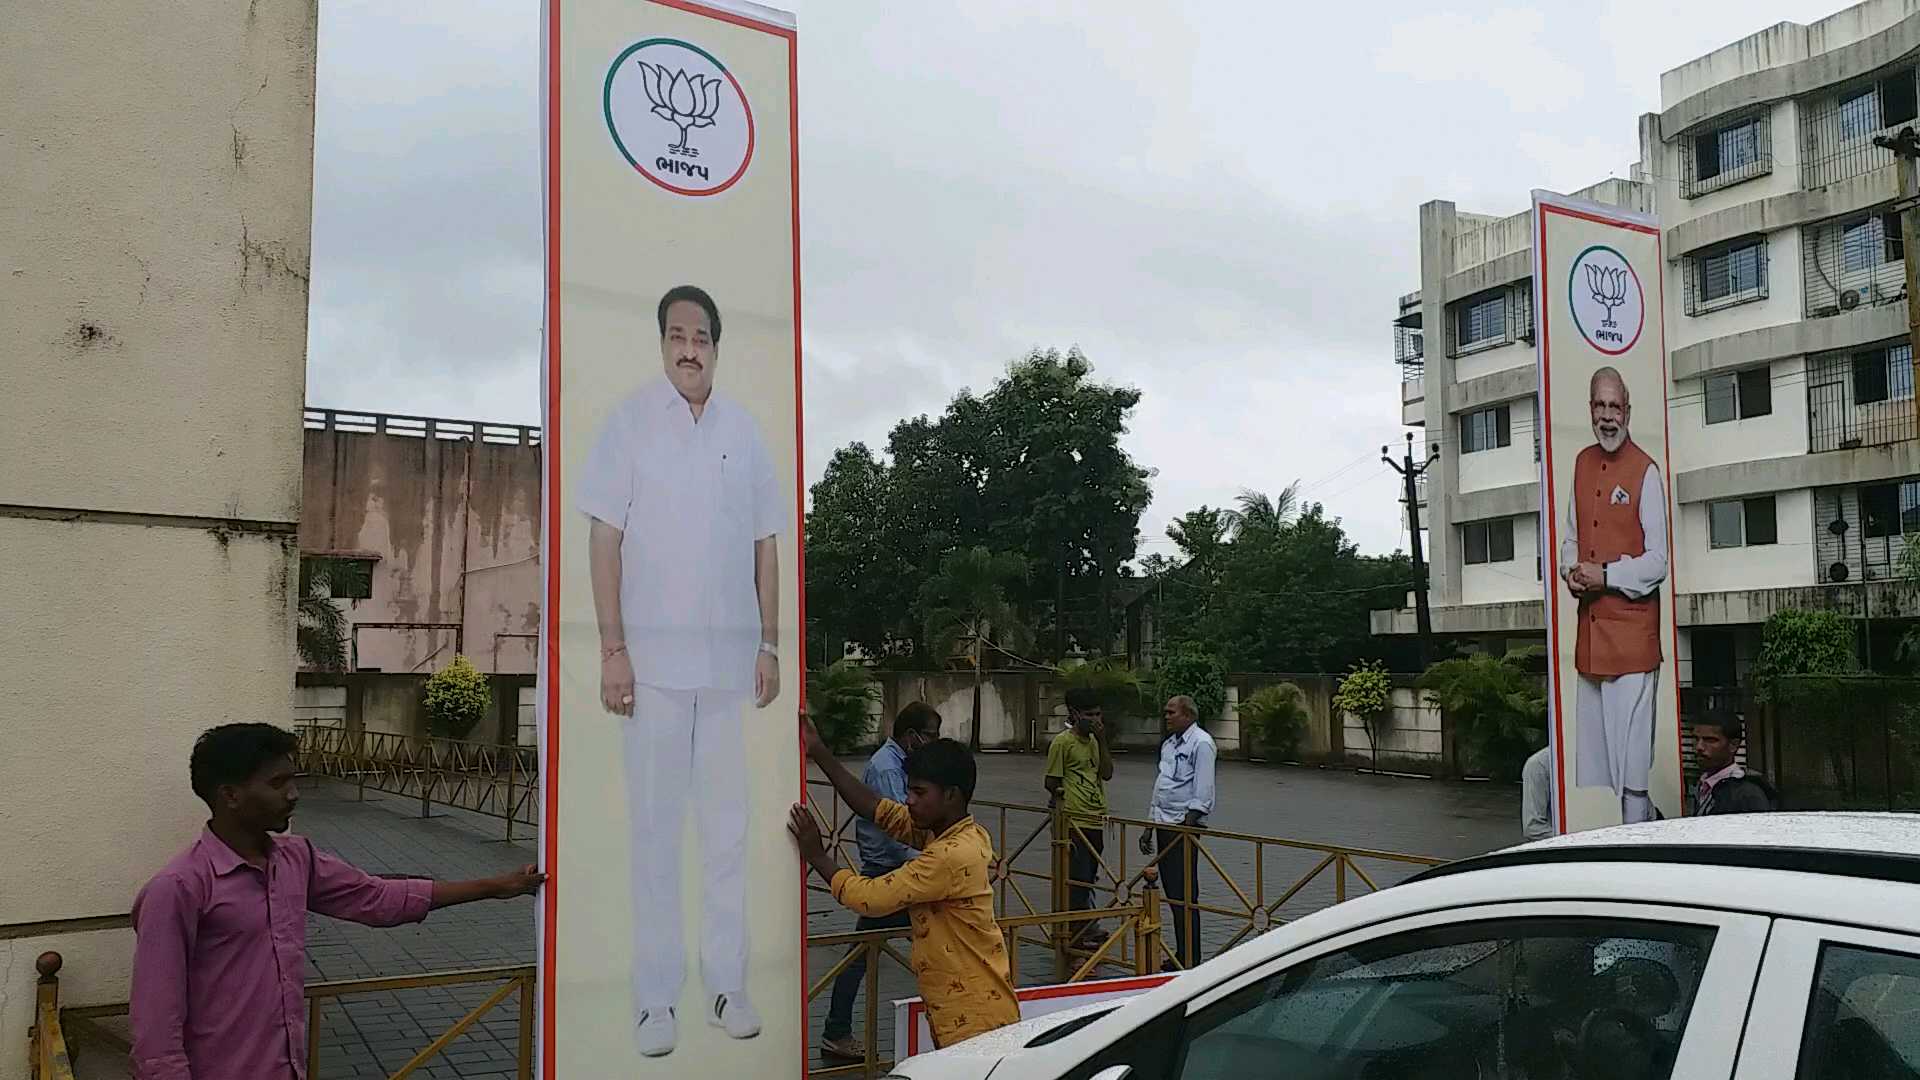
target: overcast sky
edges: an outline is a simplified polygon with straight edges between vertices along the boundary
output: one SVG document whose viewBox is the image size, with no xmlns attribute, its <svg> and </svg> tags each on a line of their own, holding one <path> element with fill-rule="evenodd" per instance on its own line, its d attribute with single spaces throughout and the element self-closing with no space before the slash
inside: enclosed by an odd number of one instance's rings
<svg viewBox="0 0 1920 1080">
<path fill-rule="evenodd" d="M 1143 389 L 1126 446 L 1155 476 L 1141 552 L 1170 552 L 1165 522 L 1200 503 L 1225 504 L 1243 487 L 1274 491 L 1297 478 L 1371 552 L 1404 547 L 1395 475 L 1377 462 L 1379 445 L 1402 438 L 1389 325 L 1397 296 L 1417 288 L 1417 205 L 1443 197 L 1472 212 L 1517 213 L 1534 186 L 1568 191 L 1626 171 L 1637 156 L 1636 116 L 1658 108 L 1658 73 L 1783 18 L 1807 22 L 1840 7 L 1838 0 L 1593 0 L 1550 7 L 1392 0 L 1358 4 L 1184 3 L 883 2 L 879 0 L 792 0 L 799 14 L 803 265 L 809 483 L 835 447 L 860 439 L 879 449 L 898 418 L 939 410 L 960 387 L 986 388 L 1009 361 L 1034 346 L 1083 347 L 1101 377 Z M 541 269 L 537 0 L 326 0 L 321 15 L 308 402 L 319 406 L 537 424 Z"/>
</svg>

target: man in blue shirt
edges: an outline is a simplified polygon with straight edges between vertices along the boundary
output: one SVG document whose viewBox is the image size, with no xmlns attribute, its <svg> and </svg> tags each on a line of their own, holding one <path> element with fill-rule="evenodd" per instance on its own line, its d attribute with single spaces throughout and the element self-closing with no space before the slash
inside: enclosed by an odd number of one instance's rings
<svg viewBox="0 0 1920 1080">
<path fill-rule="evenodd" d="M 892 737 L 871 756 L 862 777 L 866 786 L 883 797 L 903 804 L 907 802 L 905 763 L 908 754 L 938 739 L 941 719 L 937 711 L 924 702 L 912 702 L 900 710 L 893 724 Z M 851 1037 L 852 1011 L 867 969 L 865 956 L 856 957 L 835 980 L 821 1042 L 821 1057 L 827 1062 L 857 1062 L 865 1060 L 864 1048 Z M 861 818 L 855 830 L 864 877 L 879 877 L 903 866 L 919 853 L 889 836 L 872 822 Z M 857 918 L 855 931 L 909 927 L 908 911 L 904 909 L 890 916 Z"/>
<path fill-rule="evenodd" d="M 1158 770 L 1148 818 L 1157 825 L 1203 828 L 1215 808 L 1216 750 L 1213 737 L 1198 724 L 1197 707 L 1191 696 L 1177 695 L 1168 700 L 1162 712 L 1168 731 L 1161 744 Z M 1163 828 L 1142 831 L 1139 844 L 1142 854 L 1151 854 L 1156 838 L 1162 854 L 1157 864 L 1174 923 L 1178 969 L 1191 969 L 1201 958 L 1197 889 L 1198 849 L 1190 833 Z M 1162 970 L 1176 970 L 1170 960 Z"/>
</svg>

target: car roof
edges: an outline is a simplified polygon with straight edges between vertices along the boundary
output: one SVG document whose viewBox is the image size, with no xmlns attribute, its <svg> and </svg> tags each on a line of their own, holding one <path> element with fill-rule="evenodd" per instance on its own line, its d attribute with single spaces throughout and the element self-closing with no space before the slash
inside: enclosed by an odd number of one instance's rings
<svg viewBox="0 0 1920 1080">
<path fill-rule="evenodd" d="M 1891 813 L 1801 812 L 1710 816 L 1660 821 L 1578 832 L 1435 867 L 1410 879 L 1418 881 L 1495 867 L 1598 862 L 1673 863 L 1773 869 L 1920 884 L 1920 815 Z"/>
</svg>

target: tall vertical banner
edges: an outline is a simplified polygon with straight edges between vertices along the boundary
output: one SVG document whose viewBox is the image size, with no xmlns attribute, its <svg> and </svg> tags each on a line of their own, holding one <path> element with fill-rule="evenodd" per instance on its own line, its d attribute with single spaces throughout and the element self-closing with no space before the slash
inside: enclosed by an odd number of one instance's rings
<svg viewBox="0 0 1920 1080">
<path fill-rule="evenodd" d="M 542 858 L 550 877 L 539 908 L 540 1074 L 549 1079 L 788 1076 L 804 1072 L 804 896 L 799 866 L 783 824 L 804 786 L 796 723 L 802 680 L 800 315 L 795 26 L 791 15 L 734 0 L 544 0 L 543 133 L 546 220 L 544 606 L 540 697 Z"/>
<path fill-rule="evenodd" d="M 1541 471 L 1545 607 L 1549 654 L 1549 738 L 1553 749 L 1555 821 L 1563 833 L 1682 814 L 1674 600 L 1661 233 L 1653 216 L 1534 191 L 1534 291 L 1543 447 Z"/>
</svg>

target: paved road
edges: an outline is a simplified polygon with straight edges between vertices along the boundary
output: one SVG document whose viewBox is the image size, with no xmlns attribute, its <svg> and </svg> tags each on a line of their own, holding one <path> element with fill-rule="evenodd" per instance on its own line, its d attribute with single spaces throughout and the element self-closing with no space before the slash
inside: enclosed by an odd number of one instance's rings
<svg viewBox="0 0 1920 1080">
<path fill-rule="evenodd" d="M 1479 853 L 1517 841 L 1517 789 L 1500 785 L 1449 783 L 1300 768 L 1269 768 L 1231 762 L 1221 764 L 1215 828 L 1448 858 Z M 499 820 L 454 812 L 420 820 L 417 801 L 370 793 L 362 804 L 347 785 L 317 783 L 304 794 L 298 828 L 321 845 L 376 873 L 454 878 L 482 876 L 534 858 L 531 841 L 504 844 Z M 532 962 L 533 904 L 523 900 L 444 910 L 419 926 L 377 930 L 311 917 L 309 928 L 309 977 L 339 979 Z M 490 993 L 490 987 L 365 995 L 328 1005 L 318 1034 L 323 1064 L 317 1080 L 388 1075 Z M 511 1078 L 517 1032 L 516 1003 L 511 998 L 418 1076 L 480 1080 Z M 978 799 L 1041 804 L 1040 758 L 1028 755 L 983 755 Z M 1153 762 L 1140 754 L 1120 756 L 1108 794 L 1116 815 L 1142 815 L 1152 786 Z M 1322 856 L 1316 852 L 1268 848 L 1260 859 L 1266 901 L 1270 903 Z M 1252 845 L 1215 841 L 1208 850 L 1251 898 L 1255 881 Z M 1282 917 L 1297 917 L 1334 900 L 1330 871 L 1279 910 Z M 814 934 L 851 928 L 851 918 L 820 894 L 809 927 Z M 1223 916 L 1206 916 L 1202 936 L 1210 956 L 1246 923 Z M 1028 946 L 1019 958 L 1025 982 L 1049 981 L 1052 953 Z M 1243 907 L 1210 865 L 1202 868 L 1201 889 L 1207 903 Z M 880 996 L 887 1001 L 913 994 L 907 973 L 886 963 Z M 1417 868 L 1364 860 L 1360 866 L 1384 888 Z M 1005 831 L 1018 843 L 1041 822 L 1037 816 L 1008 812 Z M 1043 837 L 1016 864 L 1044 872 L 1047 857 Z M 832 950 L 813 950 L 808 963 L 816 977 L 838 959 Z M 998 810 L 987 809 L 980 816 L 1005 852 Z M 1021 882 L 1036 906 L 1047 906 L 1044 882 Z M 1122 859 L 1117 828 L 1107 844 L 1116 872 Z M 889 1046 L 892 1023 L 884 1008 L 880 1045 Z M 816 1033 L 825 1008 L 824 994 L 813 1011 Z M 1127 866 L 1138 868 L 1139 855 L 1129 850 Z"/>
</svg>

